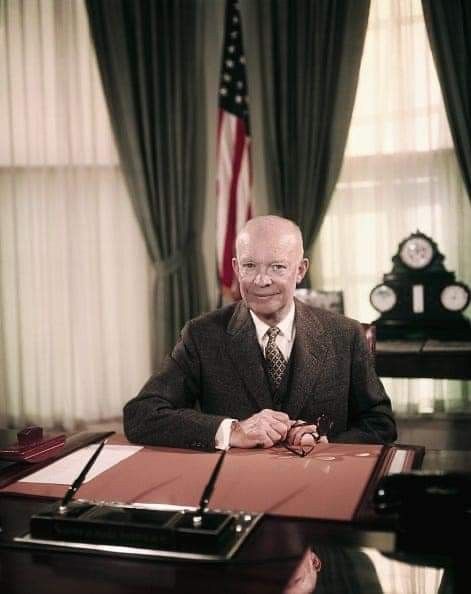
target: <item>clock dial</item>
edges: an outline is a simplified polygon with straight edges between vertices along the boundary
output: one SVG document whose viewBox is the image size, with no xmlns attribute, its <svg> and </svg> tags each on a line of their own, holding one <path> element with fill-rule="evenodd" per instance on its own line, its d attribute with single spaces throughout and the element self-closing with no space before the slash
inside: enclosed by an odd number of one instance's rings
<svg viewBox="0 0 471 594">
<path fill-rule="evenodd" d="M 451 284 L 447 286 L 441 291 L 440 298 L 441 303 L 446 310 L 457 312 L 464 310 L 470 302 L 470 292 L 466 286 L 457 283 L 455 284 Z"/>
<path fill-rule="evenodd" d="M 399 255 L 403 263 L 410 268 L 419 270 L 429 265 L 433 258 L 434 252 L 433 247 L 430 241 L 423 237 L 411 237 L 407 240 L 406 240 L 401 248 Z"/>
<path fill-rule="evenodd" d="M 374 308 L 381 313 L 389 311 L 393 308 L 397 301 L 397 296 L 394 290 L 390 287 L 384 284 L 375 287 L 371 292 L 370 297 L 370 301 Z"/>
</svg>

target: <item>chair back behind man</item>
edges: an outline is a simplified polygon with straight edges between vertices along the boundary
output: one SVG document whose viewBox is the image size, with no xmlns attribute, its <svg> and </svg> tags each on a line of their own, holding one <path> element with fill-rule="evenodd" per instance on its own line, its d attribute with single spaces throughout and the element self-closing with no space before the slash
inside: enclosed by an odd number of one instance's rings
<svg viewBox="0 0 471 594">
<path fill-rule="evenodd" d="M 343 291 L 332 291 L 309 289 L 297 289 L 295 292 L 295 297 L 306 304 L 311 306 L 329 310 L 337 313 L 344 314 L 344 308 Z"/>
<path fill-rule="evenodd" d="M 369 323 L 362 323 L 362 326 L 365 333 L 368 345 L 369 351 L 374 357 L 376 348 L 376 325 Z"/>
<path fill-rule="evenodd" d="M 337 313 L 344 314 L 344 308 L 343 291 L 329 291 L 310 289 L 297 289 L 295 292 L 295 296 L 301 301 L 311 306 L 329 310 Z M 376 327 L 374 324 L 366 323 L 361 323 L 365 333 L 370 353 L 375 354 L 376 346 Z"/>
</svg>

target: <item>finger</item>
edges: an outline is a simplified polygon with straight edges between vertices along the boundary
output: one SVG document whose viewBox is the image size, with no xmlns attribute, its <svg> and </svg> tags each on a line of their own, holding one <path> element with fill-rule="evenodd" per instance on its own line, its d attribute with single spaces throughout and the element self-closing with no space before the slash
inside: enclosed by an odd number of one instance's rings
<svg viewBox="0 0 471 594">
<path fill-rule="evenodd" d="M 301 439 L 304 434 L 308 433 L 312 433 L 316 431 L 316 425 L 304 425 L 300 427 L 292 428 L 289 433 L 288 438 L 289 443 L 296 445 L 300 445 Z"/>
<path fill-rule="evenodd" d="M 287 437 L 289 430 L 287 426 L 282 423 L 278 421 L 272 421 L 270 427 L 274 430 L 280 435 L 280 440 L 285 440 Z"/>
<path fill-rule="evenodd" d="M 254 440 L 261 444 L 264 444 L 266 439 L 270 440 L 270 445 L 266 447 L 271 447 L 274 443 L 280 441 L 282 438 L 282 434 L 275 429 L 267 422 L 262 422 L 264 423 L 259 423 L 255 429 L 251 431 L 250 437 Z M 262 446 L 265 447 L 265 445 Z"/>
<path fill-rule="evenodd" d="M 300 444 L 300 445 L 307 446 L 315 445 L 316 441 L 314 437 L 311 433 L 307 433 L 309 434 L 305 434 L 301 437 Z"/>
<path fill-rule="evenodd" d="M 287 426 L 291 426 L 291 421 L 288 414 L 285 413 L 281 411 L 277 411 L 270 409 L 266 409 L 262 410 L 260 414 L 261 414 L 266 418 L 276 419 L 278 421 L 283 423 Z"/>
<path fill-rule="evenodd" d="M 301 445 L 301 441 L 303 436 L 306 432 L 307 431 L 303 428 L 296 432 L 293 439 L 293 444 L 297 446 Z"/>
<path fill-rule="evenodd" d="M 295 427 L 304 426 L 308 424 L 307 422 L 301 419 L 298 419 L 293 422 L 292 427 Z"/>
<path fill-rule="evenodd" d="M 318 434 L 317 433 L 317 429 L 315 425 L 310 425 L 308 430 L 307 430 L 300 436 L 300 440 L 299 441 L 300 445 L 304 445 L 305 441 L 304 440 L 306 435 L 307 444 L 311 445 L 316 443 Z"/>
<path fill-rule="evenodd" d="M 294 439 L 295 446 L 296 445 L 300 445 L 302 444 L 302 440 L 304 435 L 312 435 L 315 429 L 315 426 L 310 425 L 300 429 L 297 433 Z"/>
<path fill-rule="evenodd" d="M 292 445 L 297 445 L 299 444 L 300 436 L 302 435 L 302 431 L 291 430 L 288 435 L 288 439 L 287 437 L 288 442 Z"/>
<path fill-rule="evenodd" d="M 266 431 L 266 435 L 269 437 L 272 442 L 272 446 L 274 442 L 275 443 L 279 442 L 280 440 L 284 439 L 283 434 L 271 427 L 268 427 Z"/>
<path fill-rule="evenodd" d="M 279 442 L 280 437 L 279 433 L 275 431 L 267 424 L 263 426 L 258 425 L 257 427 L 250 431 L 249 437 L 255 446 L 262 447 L 271 447 L 275 440 Z M 269 442 L 268 446 L 264 445 Z"/>
</svg>

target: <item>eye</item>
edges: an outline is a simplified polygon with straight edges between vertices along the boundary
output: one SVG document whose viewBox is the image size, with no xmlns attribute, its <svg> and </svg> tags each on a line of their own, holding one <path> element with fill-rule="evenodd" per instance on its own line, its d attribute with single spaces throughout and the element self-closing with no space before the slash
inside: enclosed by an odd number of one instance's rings
<svg viewBox="0 0 471 594">
<path fill-rule="evenodd" d="M 274 272 L 279 272 L 277 273 L 283 272 L 286 270 L 287 266 L 284 264 L 274 263 L 276 264 L 272 264 L 271 267 Z"/>
</svg>

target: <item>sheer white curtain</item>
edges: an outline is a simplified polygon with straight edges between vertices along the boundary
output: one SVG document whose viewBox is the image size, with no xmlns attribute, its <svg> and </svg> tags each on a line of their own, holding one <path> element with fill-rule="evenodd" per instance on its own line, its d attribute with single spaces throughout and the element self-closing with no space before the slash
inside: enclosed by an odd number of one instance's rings
<svg viewBox="0 0 471 594">
<path fill-rule="evenodd" d="M 25 2 L 6 0 L 0 1 L 0 244 L 0 423 L 22 424 L 28 422 L 71 429 L 83 423 L 119 416 L 124 403 L 135 393 L 150 373 L 150 321 L 151 265 L 124 186 L 108 120 L 83 3 L 75 0 L 29 0 Z"/>
<path fill-rule="evenodd" d="M 438 594 L 444 575 L 444 571 L 442 568 L 409 564 L 386 557 L 380 552 L 371 548 L 363 548 L 362 551 L 369 557 L 375 568 L 381 587 L 381 591 L 385 593 L 418 594 Z"/>
<path fill-rule="evenodd" d="M 433 237 L 446 257 L 445 266 L 457 274 L 457 279 L 471 283 L 471 210 L 456 161 L 443 103 L 425 29 L 420 0 L 372 0 L 368 29 L 357 94 L 342 173 L 313 254 L 313 285 L 320 288 L 344 290 L 346 314 L 363 321 L 374 320 L 379 314 L 369 305 L 369 292 L 392 267 L 391 259 L 401 239 L 418 229 Z M 398 379 L 385 381 L 397 412 L 427 412 L 467 409 L 471 383 L 443 381 Z"/>
</svg>

